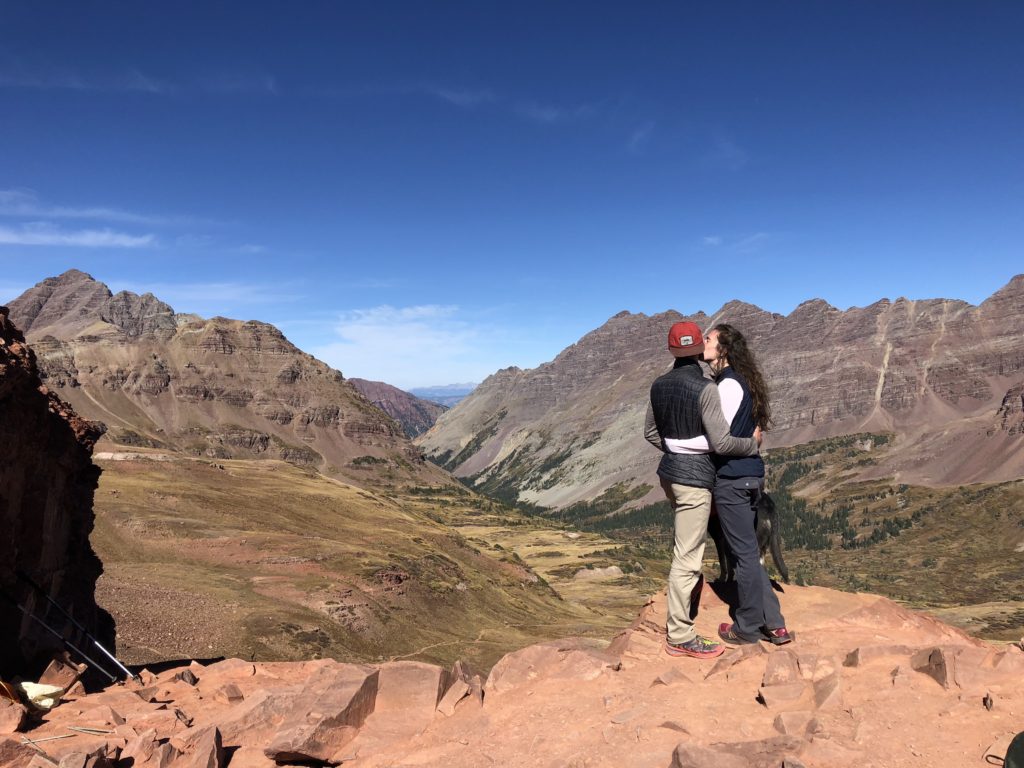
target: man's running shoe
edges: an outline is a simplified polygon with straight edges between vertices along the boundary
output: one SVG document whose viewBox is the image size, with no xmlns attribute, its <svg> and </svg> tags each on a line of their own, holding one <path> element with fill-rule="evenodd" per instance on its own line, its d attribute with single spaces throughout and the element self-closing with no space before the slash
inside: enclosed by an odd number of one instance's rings
<svg viewBox="0 0 1024 768">
<path fill-rule="evenodd" d="M 783 645 L 792 642 L 794 638 L 784 626 L 773 630 L 765 630 L 766 634 L 766 640 L 774 645 Z"/>
<path fill-rule="evenodd" d="M 665 651 L 672 656 L 687 656 L 697 658 L 713 658 L 721 655 L 725 650 L 724 646 L 698 635 L 691 640 L 678 644 L 666 640 Z"/>
<path fill-rule="evenodd" d="M 754 644 L 759 641 L 756 639 L 748 639 L 739 635 L 735 629 L 735 625 L 730 623 L 723 623 L 719 625 L 718 632 L 719 637 L 727 643 L 734 645 Z"/>
</svg>

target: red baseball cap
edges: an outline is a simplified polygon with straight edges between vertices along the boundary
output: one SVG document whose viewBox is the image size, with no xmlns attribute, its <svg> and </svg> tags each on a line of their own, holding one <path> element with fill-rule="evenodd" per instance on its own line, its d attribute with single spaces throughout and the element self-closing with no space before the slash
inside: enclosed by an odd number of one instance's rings
<svg viewBox="0 0 1024 768">
<path fill-rule="evenodd" d="M 692 322 L 685 321 L 676 323 L 670 328 L 668 336 L 668 349 L 676 357 L 684 357 L 693 356 L 703 353 L 704 349 L 703 333 L 700 327 Z"/>
</svg>

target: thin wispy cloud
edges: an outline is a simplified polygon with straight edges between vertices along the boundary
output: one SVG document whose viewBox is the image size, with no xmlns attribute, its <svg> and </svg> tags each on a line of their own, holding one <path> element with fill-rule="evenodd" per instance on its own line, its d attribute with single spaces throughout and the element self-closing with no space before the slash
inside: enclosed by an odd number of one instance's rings
<svg viewBox="0 0 1024 768">
<path fill-rule="evenodd" d="M 701 244 L 706 247 L 713 248 L 723 248 L 738 253 L 753 253 L 761 249 L 772 237 L 772 233 L 763 231 L 748 234 L 727 236 L 717 235 L 710 235 L 702 237 Z"/>
<path fill-rule="evenodd" d="M 201 234 L 186 234 L 178 236 L 174 240 L 174 244 L 175 248 L 186 250 L 197 249 L 207 249 L 214 245 L 216 241 L 211 235 Z"/>
<path fill-rule="evenodd" d="M 311 353 L 349 376 L 385 381 L 399 387 L 458 380 L 477 381 L 499 368 L 485 327 L 465 320 L 459 307 L 450 305 L 421 305 L 404 307 L 382 306 L 343 312 L 331 330 L 335 340 L 312 347 Z"/>
<path fill-rule="evenodd" d="M 225 244 L 221 238 L 206 233 L 187 233 L 174 238 L 174 247 L 183 251 L 210 250 L 226 254 L 237 254 L 253 256 L 269 253 L 269 249 L 264 245 L 252 243 L 245 243 L 238 245 Z"/>
<path fill-rule="evenodd" d="M 0 190 L 0 216 L 14 218 L 57 220 L 66 219 L 91 220 L 152 226 L 211 226 L 219 224 L 211 220 L 187 216 L 143 214 L 113 207 L 101 206 L 79 206 L 57 205 L 43 202 L 33 190 L 15 188 Z"/>
<path fill-rule="evenodd" d="M 0 88 L 32 90 L 61 90 L 82 92 L 133 93 L 160 95 L 187 93 L 238 94 L 259 94 L 280 95 L 280 86 L 275 76 L 265 73 L 215 72 L 187 80 L 172 81 L 160 78 L 137 68 L 128 68 L 120 71 L 96 72 L 73 71 L 68 69 L 44 66 L 31 66 L 15 61 L 8 61 L 0 73 Z"/>
<path fill-rule="evenodd" d="M 305 298 L 299 283 L 266 283 L 223 281 L 176 283 L 140 283 L 114 280 L 108 283 L 113 292 L 128 291 L 139 294 L 150 293 L 174 307 L 178 311 L 195 313 L 206 316 L 236 312 L 250 306 L 264 306 L 272 304 L 296 302 Z"/>
<path fill-rule="evenodd" d="M 724 137 L 715 138 L 713 149 L 706 156 L 707 162 L 714 166 L 733 171 L 738 171 L 744 168 L 750 161 L 749 153 L 742 147 L 732 140 Z"/>
<path fill-rule="evenodd" d="M 15 227 L 0 226 L 0 245 L 35 246 L 57 246 L 95 248 L 103 247 L 116 248 L 143 248 L 157 245 L 157 240 L 154 234 L 134 235 L 109 229 L 66 231 L 44 222 L 34 222 Z"/>
<path fill-rule="evenodd" d="M 177 89 L 168 82 L 162 81 L 137 69 L 131 69 L 118 73 L 99 74 L 52 70 L 28 71 L 18 68 L 13 68 L 0 74 L 0 88 L 42 90 L 65 90 L 85 92 L 131 92 L 153 94 L 162 94 L 172 92 Z"/>
<path fill-rule="evenodd" d="M 465 89 L 445 87 L 428 86 L 423 89 L 426 93 L 452 105 L 463 108 L 471 108 L 496 102 L 497 98 L 492 91 L 485 89 Z"/>
<path fill-rule="evenodd" d="M 426 83 L 402 84 L 377 84 L 351 88 L 332 88 L 315 91 L 318 95 L 339 98 L 354 98 L 371 95 L 426 96 L 456 108 L 469 111 L 489 107 L 538 125 L 552 125 L 590 119 L 600 111 L 599 104 L 585 103 L 569 105 L 543 102 L 533 99 L 515 98 L 485 87 L 472 88 L 447 84 Z"/>
<path fill-rule="evenodd" d="M 733 247 L 737 252 L 746 253 L 754 252 L 760 249 L 771 237 L 770 233 L 764 232 L 758 232 L 740 239 Z"/>
<path fill-rule="evenodd" d="M 367 290 L 386 289 L 396 288 L 401 282 L 395 279 L 385 278 L 366 277 L 358 279 L 354 281 L 346 283 L 346 287 L 351 288 Z"/>
<path fill-rule="evenodd" d="M 631 133 L 627 143 L 627 147 L 628 151 L 634 154 L 640 154 L 650 141 L 655 129 L 655 123 L 652 121 L 643 124 L 637 128 Z"/>
<path fill-rule="evenodd" d="M 281 90 L 277 79 L 271 75 L 263 74 L 220 73 L 201 79 L 196 85 L 197 90 L 217 94 L 260 94 L 279 95 Z"/>
<path fill-rule="evenodd" d="M 531 122 L 548 125 L 552 124 L 570 122 L 587 119 L 595 113 L 596 109 L 593 105 L 587 104 L 572 106 L 565 106 L 541 103 L 530 101 L 516 103 L 512 105 L 512 111 L 519 116 Z"/>
</svg>

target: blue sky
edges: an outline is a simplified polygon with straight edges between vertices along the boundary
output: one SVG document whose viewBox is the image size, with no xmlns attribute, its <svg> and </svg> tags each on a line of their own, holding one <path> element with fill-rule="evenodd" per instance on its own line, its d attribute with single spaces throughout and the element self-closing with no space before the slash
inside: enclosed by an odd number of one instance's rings
<svg viewBox="0 0 1024 768">
<path fill-rule="evenodd" d="M 297 3 L 0 3 L 0 302 L 65 268 L 80 268 L 117 290 L 152 291 L 179 311 L 273 321 L 297 344 L 351 375 L 408 387 L 477 380 L 506 365 L 536 366 L 618 312 L 713 311 L 734 297 L 783 314 L 814 296 L 846 309 L 886 297 L 983 299 L 1024 269 L 1020 245 L 1024 231 L 1024 4 L 1003 2 L 667 2 L 663 3 L 313 2 Z"/>
</svg>

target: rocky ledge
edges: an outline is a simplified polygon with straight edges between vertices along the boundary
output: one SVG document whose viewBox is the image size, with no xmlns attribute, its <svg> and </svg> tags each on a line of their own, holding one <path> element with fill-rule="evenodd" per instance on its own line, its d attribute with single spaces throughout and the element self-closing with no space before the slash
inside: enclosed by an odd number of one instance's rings
<svg viewBox="0 0 1024 768">
<path fill-rule="evenodd" d="M 21 706 L 1 703 L 0 764 L 16 766 L 228 766 L 240 768 L 286 764 L 376 766 L 666 766 L 690 768 L 986 765 L 985 755 L 1003 755 L 1024 714 L 1024 651 L 1016 645 L 994 647 L 881 597 L 789 586 L 782 601 L 797 641 L 782 647 L 760 644 L 737 647 L 713 660 L 669 658 L 663 651 L 665 597 L 658 596 L 644 607 L 634 624 L 601 650 L 574 639 L 531 646 L 502 658 L 484 683 L 459 663 L 451 670 L 409 660 L 366 666 L 326 660 L 292 663 L 252 663 L 236 659 L 171 669 L 88 695 L 71 693 L 27 733 L 11 731 L 23 722 Z M 709 635 L 729 608 L 706 586 L 697 629 Z"/>
</svg>

